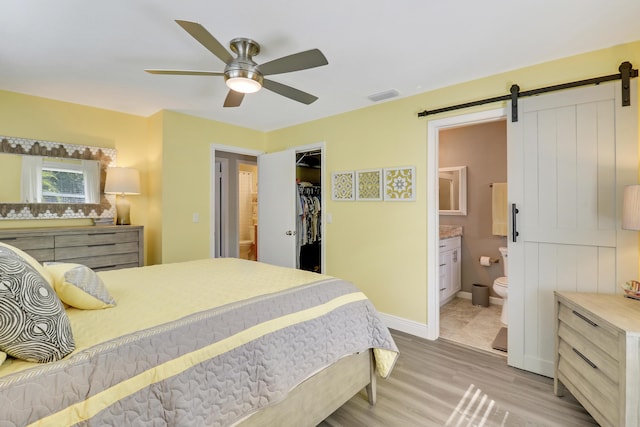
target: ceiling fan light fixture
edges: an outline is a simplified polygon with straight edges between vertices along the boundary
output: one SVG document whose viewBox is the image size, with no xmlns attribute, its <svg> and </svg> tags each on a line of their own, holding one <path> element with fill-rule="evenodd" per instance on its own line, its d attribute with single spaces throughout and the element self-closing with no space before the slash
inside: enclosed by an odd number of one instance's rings
<svg viewBox="0 0 640 427">
<path fill-rule="evenodd" d="M 234 77 L 226 80 L 226 84 L 228 88 L 236 92 L 243 93 L 254 93 L 260 90 L 262 86 L 258 81 L 249 78 L 243 77 Z"/>
<path fill-rule="evenodd" d="M 241 69 L 228 69 L 225 73 L 225 81 L 227 86 L 233 91 L 241 93 L 254 93 L 260 90 L 263 82 L 263 78 L 261 74 L 253 70 Z"/>
</svg>

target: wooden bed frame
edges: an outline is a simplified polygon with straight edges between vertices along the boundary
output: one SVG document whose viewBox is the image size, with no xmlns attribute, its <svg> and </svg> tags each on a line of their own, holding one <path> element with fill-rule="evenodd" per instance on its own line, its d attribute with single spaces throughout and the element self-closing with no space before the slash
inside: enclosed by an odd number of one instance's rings
<svg viewBox="0 0 640 427">
<path fill-rule="evenodd" d="M 369 403 L 375 406 L 376 396 L 376 374 L 373 350 L 364 352 L 345 357 L 309 378 L 293 389 L 285 400 L 253 414 L 238 424 L 243 427 L 252 427 L 277 425 L 283 427 L 316 426 L 365 387 L 367 392 Z"/>
</svg>

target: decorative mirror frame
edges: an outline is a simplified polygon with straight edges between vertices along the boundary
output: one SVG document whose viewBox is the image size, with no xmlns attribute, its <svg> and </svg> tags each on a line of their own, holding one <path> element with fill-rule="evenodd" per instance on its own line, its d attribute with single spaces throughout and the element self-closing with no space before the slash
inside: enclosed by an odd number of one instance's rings
<svg viewBox="0 0 640 427">
<path fill-rule="evenodd" d="M 48 141 L 39 141 L 31 139 L 5 136 L 0 136 L 0 153 L 27 155 L 85 160 L 97 160 L 100 164 L 100 203 L 91 204 L 67 203 L 0 203 L 0 220 L 14 219 L 53 219 L 104 218 L 113 218 L 115 214 L 113 195 L 104 195 L 104 187 L 107 166 L 115 166 L 116 150 L 111 148 L 95 147 Z"/>
<path fill-rule="evenodd" d="M 467 166 L 456 166 L 454 167 L 445 167 L 439 168 L 439 172 L 450 172 L 457 173 L 458 177 L 459 186 L 458 195 L 458 205 L 459 209 L 455 210 L 439 210 L 439 215 L 452 215 L 467 216 L 467 182 L 466 177 L 467 173 Z"/>
</svg>

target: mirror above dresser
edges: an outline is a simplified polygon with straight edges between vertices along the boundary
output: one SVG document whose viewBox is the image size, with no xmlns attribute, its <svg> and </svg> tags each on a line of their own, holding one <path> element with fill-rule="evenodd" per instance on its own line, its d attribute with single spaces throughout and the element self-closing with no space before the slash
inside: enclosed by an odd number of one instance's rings
<svg viewBox="0 0 640 427">
<path fill-rule="evenodd" d="M 115 213 L 113 196 L 103 194 L 107 167 L 115 166 L 116 150 L 111 148 L 96 147 L 5 136 L 0 136 L 0 168 L 3 172 L 3 178 L 0 184 L 0 219 L 21 219 L 112 218 Z"/>
</svg>

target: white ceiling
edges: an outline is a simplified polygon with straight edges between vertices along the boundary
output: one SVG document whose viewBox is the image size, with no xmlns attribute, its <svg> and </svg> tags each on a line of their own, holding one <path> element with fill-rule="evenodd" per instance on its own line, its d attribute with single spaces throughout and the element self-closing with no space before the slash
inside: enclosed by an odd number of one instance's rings
<svg viewBox="0 0 640 427">
<path fill-rule="evenodd" d="M 640 39 L 640 0 L 397 0 L 393 1 L 377 0 L 246 0 L 242 1 L 184 0 L 0 0 L 0 89 L 147 116 L 164 108 L 259 130 L 268 131 L 372 105 L 367 96 L 395 88 L 402 97 L 530 65 Z M 329 60 L 328 66 L 270 77 L 275 80 L 318 96 L 319 100 L 307 106 L 265 90 L 247 95 L 239 108 L 222 108 L 227 91 L 222 77 L 152 75 L 144 72 L 145 68 L 223 71 L 224 64 L 175 23 L 176 18 L 200 23 L 225 46 L 234 37 L 249 37 L 261 43 L 261 53 L 253 59 L 258 63 L 317 47 Z"/>
</svg>

